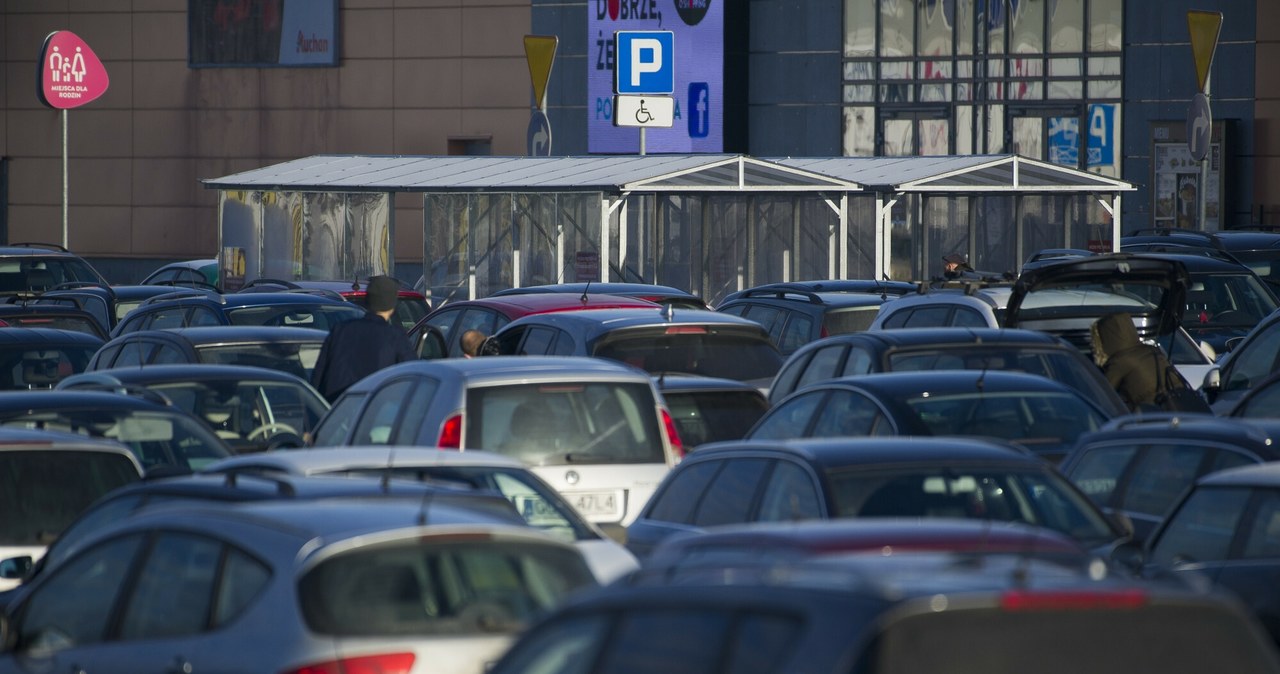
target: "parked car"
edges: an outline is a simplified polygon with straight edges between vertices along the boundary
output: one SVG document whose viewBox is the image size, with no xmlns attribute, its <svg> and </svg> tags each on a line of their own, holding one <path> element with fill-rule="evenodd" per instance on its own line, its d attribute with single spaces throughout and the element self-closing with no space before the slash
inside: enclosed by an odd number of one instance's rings
<svg viewBox="0 0 1280 674">
<path fill-rule="evenodd" d="M 101 339 L 81 332 L 47 328 L 2 328 L 0 332 L 0 390 L 24 390 L 53 388 L 62 378 L 85 371 L 92 357 L 103 344 Z"/>
<path fill-rule="evenodd" d="M 103 345 L 89 362 L 87 371 L 169 364 L 212 364 L 245 365 L 279 370 L 309 381 L 327 332 L 310 328 L 237 325 L 217 327 L 198 327 L 139 331 L 117 337 Z"/>
<path fill-rule="evenodd" d="M 1229 410 L 1254 386 L 1261 383 L 1272 374 L 1280 370 L 1280 309 L 1269 315 L 1257 325 L 1222 359 L 1217 367 L 1211 369 L 1204 377 L 1202 391 L 1216 413 L 1222 414 Z"/>
<path fill-rule="evenodd" d="M 497 453 L 478 450 L 459 452 L 412 446 L 367 446 L 277 451 L 229 458 L 206 467 L 204 473 L 242 474 L 255 472 L 270 475 L 282 474 L 304 476 L 358 476 L 409 479 L 436 485 L 454 485 L 499 494 L 506 498 L 530 525 L 544 530 L 559 539 L 574 544 L 584 556 L 598 582 L 607 583 L 637 568 L 639 564 L 630 552 L 582 517 L 565 498 L 518 460 Z"/>
<path fill-rule="evenodd" d="M 107 337 L 124 316 L 150 298 L 175 292 L 172 287 L 157 285 L 128 285 L 106 286 L 93 283 L 82 282 L 63 284 L 40 294 L 32 300 L 35 304 L 72 307 L 88 313 L 96 319 Z"/>
<path fill-rule="evenodd" d="M 659 481 L 684 452 L 673 422 L 650 378 L 642 371 L 602 359 L 563 357 L 488 357 L 409 362 L 387 367 L 357 382 L 338 399 L 313 434 L 312 446 L 410 445 L 489 450 L 518 459 L 561 493 L 584 517 L 611 532 L 632 521 Z"/>
<path fill-rule="evenodd" d="M 888 436 L 953 436 L 992 437 L 1015 443 L 1047 461 L 1056 462 L 1072 447 L 1080 434 L 1100 427 L 1113 415 L 1076 390 L 1038 375 L 1010 371 L 946 370 L 941 371 L 895 372 L 846 377 L 810 385 L 777 402 L 748 433 L 746 438 L 766 440 L 813 437 Z"/>
<path fill-rule="evenodd" d="M 758 388 L 747 383 L 731 379 L 678 374 L 664 374 L 654 378 L 670 413 L 685 451 L 691 451 L 700 445 L 712 442 L 741 439 L 768 409 L 768 400 Z"/>
<path fill-rule="evenodd" d="M 113 441 L 92 439 L 79 435 L 62 432 L 0 428 L 0 514 L 0 591 L 17 586 L 26 568 L 5 561 L 19 556 L 37 560 L 49 545 L 77 516 L 98 498 L 120 487 L 139 481 L 144 471 L 127 447 Z"/>
<path fill-rule="evenodd" d="M 99 370 L 69 377 L 59 383 L 58 389 L 95 390 L 126 392 L 132 388 L 142 387 L 162 395 L 175 405 L 203 421 L 237 453 L 257 452 L 273 449 L 303 446 L 306 435 L 312 432 L 329 407 L 328 403 L 308 382 L 293 374 L 276 369 L 250 366 L 200 364 L 196 365 L 157 365 Z"/>
<path fill-rule="evenodd" d="M 1261 628 L 1236 601 L 1222 595 L 1096 573 L 1094 566 L 1039 559 L 1022 554 L 886 553 L 835 555 L 784 563 L 659 569 L 571 600 L 520 638 L 489 672 L 493 674 L 575 673 L 748 672 L 759 674 L 848 674 L 927 672 L 1010 672 L 1023 671 L 1196 674 L 1221 667 L 1256 674 L 1276 671 L 1277 657 Z"/>
<path fill-rule="evenodd" d="M 1127 533 L 1107 517 L 1053 467 L 1029 453 L 1005 444 L 970 438 L 915 437 L 911 438 L 857 438 L 774 441 L 748 440 L 707 445 L 688 455 L 663 481 L 636 520 L 627 529 L 627 546 L 639 559 L 645 559 L 657 543 L 674 534 L 723 525 L 813 519 L 888 517 L 959 518 L 1025 522 L 1064 533 L 1105 557 L 1126 554 Z"/>
<path fill-rule="evenodd" d="M 1264 463 L 1228 469 L 1202 476 L 1174 503 L 1167 517 L 1151 536 L 1147 550 L 1149 575 L 1158 576 L 1168 573 L 1193 578 L 1202 583 L 1231 592 L 1249 607 L 1276 643 L 1280 645 L 1280 551 L 1280 464 Z"/>
<path fill-rule="evenodd" d="M 127 446 L 148 475 L 196 470 L 231 454 L 228 446 L 201 422 L 158 396 L 142 394 L 122 395 L 116 393 L 54 390 L 35 393 L 13 391 L 0 392 L 0 427 L 66 431 L 86 436 L 113 440 Z"/>
<path fill-rule="evenodd" d="M 1270 424 L 1252 424 L 1212 416 L 1180 414 L 1127 416 L 1112 420 L 1098 430 L 1081 435 L 1075 446 L 1060 465 L 1062 472 L 1107 513 L 1125 517 L 1131 522 L 1136 542 L 1145 541 L 1184 490 L 1205 474 L 1229 467 L 1280 460 L 1280 420 Z"/>
<path fill-rule="evenodd" d="M 75 331 L 91 335 L 105 341 L 108 336 L 108 332 L 94 315 L 74 307 L 49 305 L 37 303 L 35 298 L 28 298 L 22 295 L 11 295 L 6 303 L 0 305 L 0 327 L 40 327 Z"/>
<path fill-rule="evenodd" d="M 535 293 L 455 301 L 438 307 L 410 330 L 410 336 L 421 352 L 430 329 L 435 329 L 445 342 L 445 355 L 452 357 L 463 356 L 459 337 L 468 330 L 475 329 L 487 336 L 491 336 L 512 321 L 524 316 L 543 313 L 605 308 L 654 307 L 654 303 L 643 299 L 618 295 L 600 294 L 577 295 L 570 293 Z"/>
<path fill-rule="evenodd" d="M 161 266 L 149 274 L 141 281 L 142 285 L 182 286 L 208 289 L 221 293 L 220 285 L 219 262 L 218 258 L 206 258 L 180 261 L 169 263 Z"/>
<path fill-rule="evenodd" d="M 111 336 L 118 337 L 142 330 L 215 326 L 261 326 L 311 328 L 327 332 L 336 323 L 362 317 L 367 312 L 341 299 L 296 292 L 264 293 L 242 293 L 216 295 L 196 290 L 184 290 L 147 299 L 118 323 Z"/>
<path fill-rule="evenodd" d="M 1186 309 L 1182 316 L 1182 326 L 1195 341 L 1209 344 L 1217 354 L 1224 354 L 1229 350 L 1228 341 L 1243 336 L 1257 324 L 1280 307 L 1280 303 L 1272 289 L 1247 267 L 1237 262 L 1187 254 L 1152 253 L 1148 256 L 1177 260 L 1188 270 L 1189 284 L 1186 296 Z"/>
<path fill-rule="evenodd" d="M 1280 419 L 1280 371 L 1266 377 L 1245 391 L 1241 396 L 1229 409 L 1224 416 L 1243 419 Z"/>
<path fill-rule="evenodd" d="M 513 321 L 489 339 L 493 350 L 502 355 L 554 355 L 591 356 L 619 361 L 654 374 L 676 373 L 725 378 L 748 382 L 764 391 L 780 366 L 782 358 L 764 328 L 754 321 L 714 311 L 680 310 L 666 308 L 613 309 L 535 314 Z"/>
<path fill-rule="evenodd" d="M 880 306 L 892 296 L 896 297 L 917 290 L 913 284 L 888 281 L 817 281 L 805 283 L 780 283 L 763 285 L 730 294 L 718 304 L 717 311 L 744 317 L 763 324 L 782 354 L 787 357 L 805 344 L 828 336 L 867 330 L 875 318 Z"/>
<path fill-rule="evenodd" d="M 245 293 L 268 292 L 277 292 L 293 290 L 317 290 L 333 292 L 345 300 L 362 307 L 367 307 L 367 280 L 350 282 L 341 281 L 297 280 L 292 281 L 266 278 L 259 278 L 248 283 L 238 292 Z M 402 283 L 392 320 L 408 331 L 430 312 L 431 308 L 422 293 L 414 290 Z"/>
<path fill-rule="evenodd" d="M 43 243 L 10 243 L 0 247 L 0 295 L 40 292 L 66 282 L 88 282 L 107 285 L 107 281 L 85 260 L 59 245 Z"/>
<path fill-rule="evenodd" d="M 681 309 L 711 309 L 702 299 L 692 293 L 669 286 L 654 284 L 613 282 L 607 283 L 579 282 L 536 285 L 504 289 L 493 293 L 488 297 L 506 297 L 514 295 L 534 294 L 538 293 L 601 294 L 632 297 L 663 305 L 669 305 Z"/>
<path fill-rule="evenodd" d="M 9 607 L 0 670 L 68 671 L 87 662 L 103 674 L 160 671 L 330 672 L 348 671 L 480 673 L 509 646 L 516 634 L 573 593 L 596 585 L 578 550 L 507 517 L 430 499 L 327 500 L 200 504 L 149 509 L 103 527 L 60 566 L 39 577 Z"/>
<path fill-rule="evenodd" d="M 785 361 L 769 388 L 769 400 L 774 403 L 806 385 L 844 376 L 897 371 L 929 371 L 953 369 L 1022 371 L 1040 375 L 1070 386 L 1098 404 L 1113 416 L 1128 413 L 1127 407 L 1093 361 L 1061 339 L 1039 331 L 1015 329 L 942 327 L 905 330 L 876 330 L 829 337 L 804 346 Z"/>
</svg>

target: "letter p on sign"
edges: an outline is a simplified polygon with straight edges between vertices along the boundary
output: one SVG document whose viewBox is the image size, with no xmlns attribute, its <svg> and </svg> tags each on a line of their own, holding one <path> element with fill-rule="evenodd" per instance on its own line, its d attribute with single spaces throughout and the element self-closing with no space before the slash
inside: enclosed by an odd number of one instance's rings
<svg viewBox="0 0 1280 674">
<path fill-rule="evenodd" d="M 619 31 L 615 33 L 616 61 L 615 92 L 621 94 L 671 94 L 674 90 L 674 33 L 670 31 Z"/>
</svg>

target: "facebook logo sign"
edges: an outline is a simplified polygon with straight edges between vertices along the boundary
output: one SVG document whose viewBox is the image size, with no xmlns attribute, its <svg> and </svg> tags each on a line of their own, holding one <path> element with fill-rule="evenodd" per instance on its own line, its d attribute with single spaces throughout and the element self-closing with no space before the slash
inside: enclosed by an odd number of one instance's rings
<svg viewBox="0 0 1280 674">
<path fill-rule="evenodd" d="M 619 94 L 671 94 L 674 90 L 674 34 L 670 31 L 616 31 L 615 36 L 615 64 L 616 72 L 615 91 Z"/>
<path fill-rule="evenodd" d="M 710 101 L 709 88 L 707 82 L 691 82 L 688 88 L 688 133 L 691 138 L 706 138 L 710 131 Z"/>
</svg>

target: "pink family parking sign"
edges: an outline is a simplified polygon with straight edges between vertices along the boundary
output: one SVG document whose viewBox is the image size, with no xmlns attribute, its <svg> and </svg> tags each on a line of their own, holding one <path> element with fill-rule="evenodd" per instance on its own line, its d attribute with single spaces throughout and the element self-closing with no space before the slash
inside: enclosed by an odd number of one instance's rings
<svg viewBox="0 0 1280 674">
<path fill-rule="evenodd" d="M 100 97 L 109 87 L 109 79 L 105 67 L 94 53 L 82 39 L 70 31 L 55 31 L 46 37 L 40 55 L 38 96 L 44 105 L 58 109 L 69 109 L 84 105 Z"/>
</svg>

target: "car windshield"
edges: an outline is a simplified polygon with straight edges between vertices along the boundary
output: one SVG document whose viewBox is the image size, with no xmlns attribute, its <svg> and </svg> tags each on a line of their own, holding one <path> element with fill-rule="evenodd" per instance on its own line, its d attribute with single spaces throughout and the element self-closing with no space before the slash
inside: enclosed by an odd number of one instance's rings
<svg viewBox="0 0 1280 674">
<path fill-rule="evenodd" d="M 569 593 L 595 584 L 589 570 L 575 549 L 541 543 L 492 540 L 485 536 L 439 537 L 423 536 L 404 542 L 362 547 L 327 559 L 301 577 L 298 589 L 304 621 L 315 634 L 337 636 L 457 636 L 493 634 L 515 634 L 562 601 Z"/>
<path fill-rule="evenodd" d="M 289 382 L 240 380 L 221 381 L 188 381 L 149 385 L 151 389 L 164 394 L 178 407 L 205 421 L 215 433 L 237 451 L 250 451 L 264 448 L 276 436 L 287 433 L 296 435 L 300 443 L 305 433 L 312 431 L 329 406 L 317 395 L 300 384 Z"/>
<path fill-rule="evenodd" d="M 772 378 L 781 366 L 782 357 L 769 341 L 755 336 L 709 331 L 699 326 L 690 325 L 687 332 L 679 331 L 686 328 L 677 327 L 670 332 L 656 333 L 646 330 L 612 339 L 598 346 L 593 355 L 620 361 L 652 373 L 686 373 L 745 381 L 751 381 Z"/>
<path fill-rule="evenodd" d="M 1073 445 L 1080 434 L 1095 430 L 1105 422 L 1105 418 L 1077 395 L 1048 391 L 1004 391 L 1000 392 L 967 392 L 960 394 L 934 394 L 906 399 L 907 406 L 933 435 L 988 436 L 1012 441 L 1037 451 L 1061 451 Z"/>
<path fill-rule="evenodd" d="M 9 410 L 0 415 L 0 424 L 11 427 L 67 431 L 89 436 L 112 439 L 128 447 L 145 470 L 165 465 L 195 471 L 230 455 L 228 447 L 198 420 L 182 412 L 159 410 L 81 408 L 66 409 Z"/>
<path fill-rule="evenodd" d="M 1061 477 L 1047 469 L 1000 468 L 914 465 L 890 469 L 840 468 L 827 470 L 839 517 L 950 517 L 1025 522 L 1064 533 L 1088 546 L 1102 545 L 1118 537 L 1103 515 Z"/>
<path fill-rule="evenodd" d="M 266 342 L 262 343 L 220 344 L 196 347 L 200 363 L 256 366 L 289 373 L 309 381 L 322 345 L 318 342 Z"/>
<path fill-rule="evenodd" d="M 365 315 L 365 310 L 351 304 L 304 304 L 294 305 L 281 304 L 272 305 L 232 308 L 227 310 L 228 319 L 232 325 L 261 325 L 303 327 L 328 331 L 335 325 L 343 321 L 357 319 Z"/>
<path fill-rule="evenodd" d="M 1193 283 L 1187 294 L 1187 307 L 1181 322 L 1188 330 L 1217 327 L 1251 328 L 1279 307 L 1273 295 L 1256 275 L 1242 273 L 1238 274 L 1209 274 L 1193 276 Z"/>
<path fill-rule="evenodd" d="M 50 389 L 67 376 L 83 372 L 97 349 L 93 346 L 50 346 L 42 345 L 39 349 L 10 347 L 0 350 L 0 390 Z"/>
<path fill-rule="evenodd" d="M 636 383 L 594 382 L 575 383 L 566 382 L 473 388 L 467 393 L 464 443 L 467 447 L 495 451 L 511 456 L 531 465 L 586 463 L 664 463 L 666 459 L 652 388 Z"/>
<path fill-rule="evenodd" d="M 104 494 L 140 479 L 137 469 L 123 454 L 113 452 L 68 450 L 0 450 L 0 527 L 0 546 L 46 546 L 71 523 L 77 515 Z"/>
</svg>

